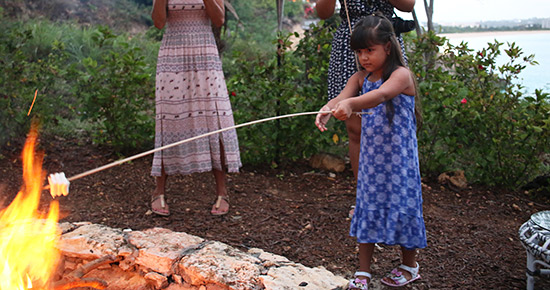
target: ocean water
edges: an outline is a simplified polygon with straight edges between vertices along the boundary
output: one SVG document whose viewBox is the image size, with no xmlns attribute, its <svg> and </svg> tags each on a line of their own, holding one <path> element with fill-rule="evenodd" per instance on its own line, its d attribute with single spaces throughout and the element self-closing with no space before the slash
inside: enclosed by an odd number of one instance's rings
<svg viewBox="0 0 550 290">
<path fill-rule="evenodd" d="M 496 40 L 503 43 L 500 49 L 508 48 L 508 43 L 514 42 L 518 47 L 522 49 L 523 56 L 534 54 L 534 60 L 540 64 L 533 66 L 529 65 L 523 70 L 519 76 L 518 82 L 525 87 L 524 92 L 527 94 L 534 94 L 535 89 L 542 89 L 545 93 L 550 93 L 550 31 L 535 31 L 521 32 L 497 32 L 442 34 L 441 36 L 448 38 L 451 44 L 458 45 L 463 41 L 468 43 L 468 47 L 477 51 L 482 49 L 488 47 L 487 43 L 492 43 Z M 503 51 L 497 59 L 498 66 L 510 60 Z"/>
</svg>

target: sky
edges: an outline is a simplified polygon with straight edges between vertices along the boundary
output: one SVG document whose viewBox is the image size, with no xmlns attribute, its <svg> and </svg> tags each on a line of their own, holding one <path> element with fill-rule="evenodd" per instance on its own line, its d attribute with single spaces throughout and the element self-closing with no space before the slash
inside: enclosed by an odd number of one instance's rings
<svg viewBox="0 0 550 290">
<path fill-rule="evenodd" d="M 462 0 L 458 1 L 452 0 L 434 0 L 434 6 L 433 19 L 435 23 L 443 24 L 486 21 L 499 20 L 509 20 L 535 18 L 550 18 L 550 0 L 524 0 L 520 1 L 516 0 Z M 424 7 L 424 0 L 416 0 L 415 9 L 417 16 L 422 23 L 426 22 L 426 15 Z M 398 14 L 405 19 L 412 19 L 412 14 Z"/>
</svg>

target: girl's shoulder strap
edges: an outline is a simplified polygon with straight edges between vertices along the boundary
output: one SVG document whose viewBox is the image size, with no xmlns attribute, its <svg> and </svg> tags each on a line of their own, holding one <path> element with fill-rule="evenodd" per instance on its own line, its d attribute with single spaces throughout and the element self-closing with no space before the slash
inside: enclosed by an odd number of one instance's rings
<svg viewBox="0 0 550 290">
<path fill-rule="evenodd" d="M 367 73 L 367 75 L 366 73 L 362 79 L 362 85 L 367 82 L 369 82 L 368 79 L 370 77 L 371 73 Z"/>
</svg>

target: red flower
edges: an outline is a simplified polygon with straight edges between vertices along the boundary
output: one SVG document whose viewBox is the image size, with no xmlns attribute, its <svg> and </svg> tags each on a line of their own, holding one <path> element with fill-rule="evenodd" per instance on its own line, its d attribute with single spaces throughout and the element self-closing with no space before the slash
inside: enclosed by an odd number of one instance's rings
<svg viewBox="0 0 550 290">
<path fill-rule="evenodd" d="M 478 65 L 479 70 L 483 70 L 485 68 L 481 65 Z"/>
<path fill-rule="evenodd" d="M 231 96 L 236 96 L 236 94 L 233 90 L 231 93 Z"/>
<path fill-rule="evenodd" d="M 467 99 L 465 98 L 464 97 L 461 101 L 462 104 L 466 104 L 467 103 Z"/>
</svg>

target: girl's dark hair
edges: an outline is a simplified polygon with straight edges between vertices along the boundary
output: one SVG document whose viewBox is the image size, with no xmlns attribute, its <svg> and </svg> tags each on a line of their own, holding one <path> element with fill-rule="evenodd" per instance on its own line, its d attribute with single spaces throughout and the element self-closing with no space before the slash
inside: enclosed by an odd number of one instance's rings
<svg viewBox="0 0 550 290">
<path fill-rule="evenodd" d="M 399 43 L 395 35 L 392 23 L 383 15 L 379 12 L 365 17 L 358 21 L 355 26 L 351 36 L 350 43 L 351 48 L 355 51 L 373 46 L 374 45 L 385 45 L 390 41 L 390 53 L 386 61 L 386 65 L 382 77 L 383 81 L 387 80 L 390 76 L 392 72 L 396 70 L 400 66 L 406 66 L 400 47 Z"/>
<path fill-rule="evenodd" d="M 355 51 L 377 45 L 386 45 L 389 41 L 390 45 L 390 52 L 386 60 L 385 67 L 382 76 L 382 82 L 386 81 L 399 66 L 407 67 L 401 49 L 401 47 L 396 37 L 391 21 L 379 12 L 363 18 L 356 23 L 350 39 L 350 47 Z M 419 107 L 420 103 L 418 96 L 418 88 L 414 74 L 411 71 L 411 77 L 413 78 L 415 86 L 415 113 L 417 120 L 417 126 L 419 129 L 422 121 Z M 386 103 L 388 117 L 391 123 L 393 118 L 394 110 L 393 102 L 391 101 Z"/>
</svg>

